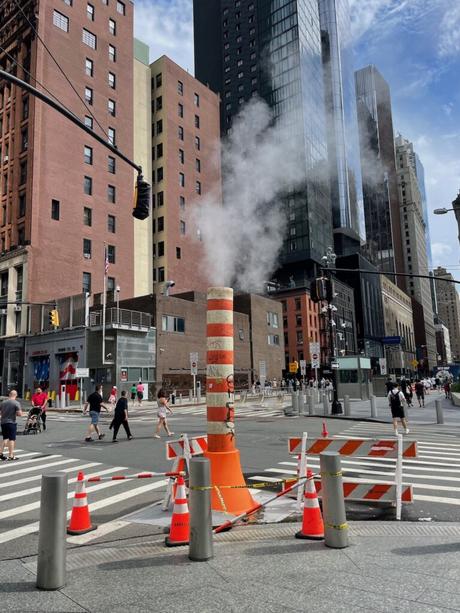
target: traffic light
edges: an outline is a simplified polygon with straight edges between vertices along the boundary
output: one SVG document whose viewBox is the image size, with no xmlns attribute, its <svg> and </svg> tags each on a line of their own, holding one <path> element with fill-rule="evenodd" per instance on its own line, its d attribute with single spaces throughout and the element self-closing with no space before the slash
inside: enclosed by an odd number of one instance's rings
<svg viewBox="0 0 460 613">
<path fill-rule="evenodd" d="M 138 175 L 136 184 L 135 189 L 133 215 L 136 219 L 145 220 L 149 216 L 150 208 L 151 192 L 151 188 L 149 184 L 145 181 L 143 179 L 142 175 Z"/>
<path fill-rule="evenodd" d="M 322 277 L 313 280 L 310 285 L 310 297 L 313 302 L 317 303 L 323 301 L 332 302 L 335 296 L 335 286 L 333 280 L 326 277 Z"/>
<path fill-rule="evenodd" d="M 59 314 L 57 309 L 52 309 L 54 310 L 49 311 L 49 324 L 55 327 L 59 327 L 60 322 L 59 319 Z"/>
</svg>

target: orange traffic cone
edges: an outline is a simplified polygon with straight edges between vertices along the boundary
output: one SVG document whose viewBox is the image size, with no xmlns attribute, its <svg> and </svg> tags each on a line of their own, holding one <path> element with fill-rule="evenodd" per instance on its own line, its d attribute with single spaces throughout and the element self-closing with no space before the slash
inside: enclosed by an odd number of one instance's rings
<svg viewBox="0 0 460 613">
<path fill-rule="evenodd" d="M 71 535 L 80 535 L 96 529 L 97 525 L 92 525 L 89 511 L 83 471 L 79 472 L 77 479 L 74 503 L 72 509 L 70 521 L 66 532 Z"/>
<path fill-rule="evenodd" d="M 323 438 L 327 438 L 329 435 L 329 433 L 328 433 L 325 420 L 323 420 L 322 432 L 322 436 Z"/>
<path fill-rule="evenodd" d="M 300 539 L 321 540 L 324 538 L 324 526 L 316 490 L 313 479 L 313 474 L 311 470 L 308 470 L 308 479 L 306 483 L 304 498 L 304 505 L 302 529 L 294 535 L 295 537 Z"/>
<path fill-rule="evenodd" d="M 165 543 L 168 547 L 186 545 L 189 543 L 190 528 L 189 519 L 189 511 L 186 496 L 185 483 L 183 477 L 179 476 L 177 480 L 176 494 L 173 511 L 169 536 L 165 538 Z"/>
</svg>

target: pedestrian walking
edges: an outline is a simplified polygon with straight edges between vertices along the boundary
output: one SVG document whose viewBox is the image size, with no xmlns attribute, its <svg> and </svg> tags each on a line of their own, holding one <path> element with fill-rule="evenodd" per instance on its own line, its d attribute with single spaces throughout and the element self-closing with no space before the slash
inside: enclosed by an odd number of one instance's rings
<svg viewBox="0 0 460 613">
<path fill-rule="evenodd" d="M 393 380 L 392 382 L 391 378 L 388 378 L 385 384 L 386 388 L 387 394 L 393 389 Z"/>
<path fill-rule="evenodd" d="M 85 442 L 92 442 L 92 432 L 95 431 L 100 441 L 104 438 L 105 434 L 102 434 L 98 425 L 100 416 L 101 408 L 104 408 L 107 412 L 109 411 L 108 407 L 103 404 L 102 391 L 102 385 L 97 385 L 94 392 L 89 395 L 84 407 L 83 413 L 85 414 L 89 411 L 91 422 L 88 428 L 87 435 L 85 438 Z"/>
<path fill-rule="evenodd" d="M 445 380 L 444 387 L 445 397 L 446 399 L 450 399 L 451 387 L 450 383 L 448 379 Z"/>
<path fill-rule="evenodd" d="M 110 409 L 113 413 L 117 400 L 117 386 L 114 385 L 111 390 L 108 400 L 108 401 L 110 405 Z"/>
<path fill-rule="evenodd" d="M 136 393 L 138 402 L 138 406 L 142 406 L 142 401 L 144 393 L 144 386 L 141 381 L 140 379 L 136 387 Z"/>
<path fill-rule="evenodd" d="M 387 397 L 389 402 L 389 406 L 390 406 L 395 434 L 398 434 L 398 420 L 400 420 L 405 430 L 405 434 L 409 433 L 408 425 L 404 410 L 404 405 L 406 402 L 404 395 L 397 384 L 395 382 L 393 389 L 389 392 Z"/>
<path fill-rule="evenodd" d="M 14 461 L 19 459 L 14 455 L 17 427 L 16 418 L 23 415 L 20 404 L 17 400 L 17 390 L 12 390 L 9 394 L 8 398 L 1 403 L 0 408 L 0 417 L 2 437 L 3 441 L 0 455 L 0 459 L 6 461 Z M 8 450 L 8 456 L 3 454 L 6 447 Z"/>
<path fill-rule="evenodd" d="M 424 385 L 422 381 L 417 380 L 415 384 L 415 390 L 417 398 L 419 405 L 419 407 L 424 407 L 425 386 Z"/>
<path fill-rule="evenodd" d="M 160 438 L 160 432 L 162 425 L 166 431 L 169 437 L 175 433 L 170 431 L 166 419 L 168 410 L 171 415 L 173 413 L 169 406 L 168 402 L 168 398 L 166 393 L 164 389 L 160 389 L 158 393 L 158 413 L 157 411 L 158 421 L 154 437 L 156 438 Z"/>
<path fill-rule="evenodd" d="M 46 412 L 48 405 L 48 394 L 39 387 L 37 387 L 35 392 L 32 397 L 31 404 L 33 408 L 39 408 L 41 412 L 40 413 L 40 417 L 42 421 L 43 425 L 43 430 L 46 430 Z"/>
<path fill-rule="evenodd" d="M 136 392 L 137 392 L 136 388 L 136 384 L 133 383 L 130 389 L 131 398 L 132 402 L 132 406 L 134 406 L 136 397 Z"/>
<path fill-rule="evenodd" d="M 114 428 L 113 429 L 113 437 L 112 442 L 117 442 L 117 436 L 120 426 L 123 425 L 128 439 L 130 441 L 133 437 L 130 430 L 128 420 L 128 401 L 126 395 L 126 391 L 123 390 L 121 393 L 121 397 L 117 401 L 114 412 L 114 417 L 110 425 L 110 429 Z"/>
</svg>

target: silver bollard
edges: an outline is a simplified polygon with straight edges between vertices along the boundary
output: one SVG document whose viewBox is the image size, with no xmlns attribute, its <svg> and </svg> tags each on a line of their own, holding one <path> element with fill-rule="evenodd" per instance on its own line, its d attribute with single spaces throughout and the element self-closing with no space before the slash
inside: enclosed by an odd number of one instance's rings
<svg viewBox="0 0 460 613">
<path fill-rule="evenodd" d="M 41 484 L 41 492 L 39 534 L 36 585 L 39 589 L 50 590 L 57 590 L 66 585 L 66 550 L 67 474 L 60 472 L 43 474 Z"/>
<path fill-rule="evenodd" d="M 301 390 L 299 396 L 298 401 L 299 415 L 305 415 L 306 413 L 306 409 L 305 398 L 303 390 Z"/>
<path fill-rule="evenodd" d="M 294 414 L 298 412 L 297 401 L 297 396 L 296 392 L 292 392 L 291 394 L 292 412 Z"/>
<path fill-rule="evenodd" d="M 199 381 L 198 380 L 196 387 L 197 399 L 197 403 L 200 404 L 201 402 L 201 385 Z"/>
<path fill-rule="evenodd" d="M 328 415 L 329 413 L 329 404 L 327 395 L 324 391 L 322 395 L 323 413 L 324 415 Z"/>
<path fill-rule="evenodd" d="M 189 402 L 192 403 L 193 399 L 193 390 L 189 390 Z"/>
<path fill-rule="evenodd" d="M 376 397 L 373 395 L 370 396 L 371 416 L 373 418 L 377 418 L 377 414 Z"/>
<path fill-rule="evenodd" d="M 315 406 L 315 402 L 314 395 L 312 394 L 310 394 L 308 398 L 308 409 L 309 415 L 314 415 Z"/>
<path fill-rule="evenodd" d="M 349 395 L 345 395 L 344 398 L 344 415 L 346 416 L 350 416 L 351 414 L 350 399 Z"/>
<path fill-rule="evenodd" d="M 344 548 L 349 546 L 349 531 L 346 518 L 340 455 L 336 452 L 326 452 L 320 453 L 320 470 L 323 496 L 322 498 L 323 516 L 325 531 L 325 545 L 332 548 Z"/>
<path fill-rule="evenodd" d="M 436 416 L 437 420 L 437 424 L 444 424 L 444 418 L 442 405 L 440 400 L 435 400 Z"/>
<path fill-rule="evenodd" d="M 190 460 L 190 531 L 189 558 L 193 561 L 206 561 L 214 557 L 213 550 L 212 518 L 211 507 L 211 493 L 210 489 L 193 489 L 196 488 L 210 488 L 210 462 L 207 458 L 199 457 L 195 457 Z"/>
</svg>

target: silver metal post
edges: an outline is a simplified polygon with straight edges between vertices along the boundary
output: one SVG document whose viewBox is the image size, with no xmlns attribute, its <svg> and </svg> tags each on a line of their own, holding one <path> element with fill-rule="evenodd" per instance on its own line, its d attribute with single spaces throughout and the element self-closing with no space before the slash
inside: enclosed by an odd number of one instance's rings
<svg viewBox="0 0 460 613">
<path fill-rule="evenodd" d="M 437 424 L 444 424 L 444 418 L 442 405 L 440 400 L 435 400 L 436 415 L 437 419 Z"/>
<path fill-rule="evenodd" d="M 397 450 L 397 457 L 395 473 L 396 491 L 396 518 L 399 522 L 401 520 L 402 508 L 402 462 L 403 458 L 402 453 L 403 439 L 402 434 L 398 433 L 397 436 L 398 441 Z"/>
<path fill-rule="evenodd" d="M 328 415 L 329 413 L 329 404 L 327 395 L 324 391 L 322 397 L 323 409 L 323 413 L 324 415 Z"/>
<path fill-rule="evenodd" d="M 66 585 L 66 522 L 67 500 L 67 473 L 56 472 L 42 475 L 41 493 L 37 571 L 36 585 L 39 589 L 50 590 L 56 590 Z"/>
<path fill-rule="evenodd" d="M 305 408 L 305 400 L 304 393 L 303 389 L 302 389 L 299 394 L 298 401 L 298 407 L 299 415 L 303 415 L 306 413 Z"/>
<path fill-rule="evenodd" d="M 298 410 L 297 407 L 297 396 L 296 392 L 292 392 L 291 395 L 292 409 L 292 413 L 296 414 Z"/>
<path fill-rule="evenodd" d="M 373 418 L 377 418 L 377 414 L 376 397 L 373 395 L 370 396 L 371 416 Z"/>
<path fill-rule="evenodd" d="M 201 402 L 201 385 L 200 381 L 197 381 L 196 386 L 196 395 L 197 403 L 200 404 Z"/>
<path fill-rule="evenodd" d="M 308 398 L 308 409 L 309 415 L 314 415 L 315 403 L 315 394 L 314 392 L 310 394 Z"/>
<path fill-rule="evenodd" d="M 326 452 L 320 453 L 320 469 L 322 484 L 323 497 L 322 501 L 323 507 L 323 517 L 325 529 L 325 545 L 332 548 L 343 548 L 348 547 L 349 543 L 348 525 L 346 519 L 344 495 L 340 456 L 338 452 Z"/>
<path fill-rule="evenodd" d="M 344 398 L 344 415 L 346 416 L 350 416 L 351 414 L 350 399 L 349 395 L 345 395 Z"/>
<path fill-rule="evenodd" d="M 189 390 L 189 402 L 191 403 L 193 400 L 193 390 Z"/>
<path fill-rule="evenodd" d="M 206 561 L 214 557 L 213 550 L 212 522 L 211 503 L 211 494 L 210 489 L 198 489 L 200 488 L 210 488 L 210 463 L 207 458 L 199 457 L 195 457 L 190 460 L 190 531 L 189 558 L 193 561 Z"/>
</svg>

